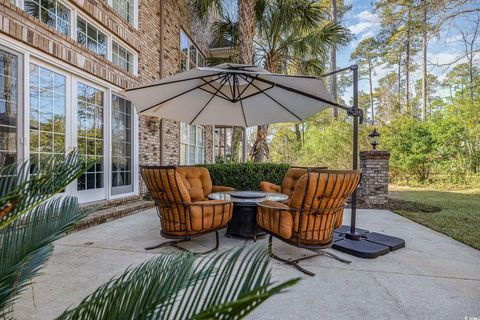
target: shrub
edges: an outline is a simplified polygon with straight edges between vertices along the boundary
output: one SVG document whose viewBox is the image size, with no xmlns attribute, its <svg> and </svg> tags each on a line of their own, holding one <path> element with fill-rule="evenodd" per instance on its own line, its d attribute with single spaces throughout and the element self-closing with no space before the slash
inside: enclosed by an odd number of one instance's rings
<svg viewBox="0 0 480 320">
<path fill-rule="evenodd" d="M 261 181 L 268 181 L 280 185 L 289 167 L 289 164 L 257 163 L 219 163 L 215 164 L 202 165 L 209 170 L 214 185 L 229 186 L 239 190 L 258 190 Z"/>
</svg>

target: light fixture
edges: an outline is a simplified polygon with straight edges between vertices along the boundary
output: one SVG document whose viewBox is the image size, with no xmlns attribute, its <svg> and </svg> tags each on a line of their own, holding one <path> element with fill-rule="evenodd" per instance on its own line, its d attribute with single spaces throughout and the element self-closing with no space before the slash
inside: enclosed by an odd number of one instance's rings
<svg viewBox="0 0 480 320">
<path fill-rule="evenodd" d="M 369 141 L 372 146 L 373 150 L 376 150 L 376 148 L 379 143 L 379 139 L 380 135 L 376 128 L 375 128 L 372 133 L 371 133 L 368 135 Z"/>
<path fill-rule="evenodd" d="M 160 119 L 156 117 L 149 117 L 147 121 L 147 125 L 149 129 L 155 131 L 159 129 L 160 127 Z"/>
</svg>

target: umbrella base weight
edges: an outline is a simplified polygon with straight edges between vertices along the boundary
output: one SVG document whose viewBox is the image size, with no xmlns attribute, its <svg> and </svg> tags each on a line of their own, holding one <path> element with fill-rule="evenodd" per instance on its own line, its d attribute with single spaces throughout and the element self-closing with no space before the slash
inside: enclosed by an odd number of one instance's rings
<svg viewBox="0 0 480 320">
<path fill-rule="evenodd" d="M 350 226 L 342 226 L 335 230 L 332 248 L 357 257 L 368 259 L 372 259 L 390 252 L 405 247 L 405 241 L 400 238 L 374 232 L 369 232 L 368 230 L 356 228 L 354 235 L 350 233 Z"/>
</svg>

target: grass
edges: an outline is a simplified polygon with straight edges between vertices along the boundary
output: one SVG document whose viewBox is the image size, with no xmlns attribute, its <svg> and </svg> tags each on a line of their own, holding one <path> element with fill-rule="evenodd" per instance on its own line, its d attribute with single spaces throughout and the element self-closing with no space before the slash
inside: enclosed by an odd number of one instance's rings
<svg viewBox="0 0 480 320">
<path fill-rule="evenodd" d="M 473 189 L 452 191 L 448 190 L 435 190 L 423 188 L 408 187 L 390 186 L 390 197 L 395 200 L 414 202 L 428 206 L 439 207 L 441 211 L 431 212 L 416 210 L 412 206 L 400 209 L 394 209 L 395 212 L 412 220 L 451 237 L 472 247 L 480 250 L 480 189 Z"/>
</svg>

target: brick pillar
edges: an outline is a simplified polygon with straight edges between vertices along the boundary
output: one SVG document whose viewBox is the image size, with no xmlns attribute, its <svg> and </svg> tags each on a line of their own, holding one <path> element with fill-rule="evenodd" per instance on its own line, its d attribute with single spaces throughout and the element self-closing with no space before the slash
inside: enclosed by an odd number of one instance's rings
<svg viewBox="0 0 480 320">
<path fill-rule="evenodd" d="M 360 167 L 362 171 L 362 177 L 359 189 L 358 190 L 358 201 L 361 206 L 370 207 L 385 207 L 388 203 L 388 193 L 389 163 L 390 153 L 386 151 L 372 150 L 368 151 L 360 151 Z"/>
</svg>

